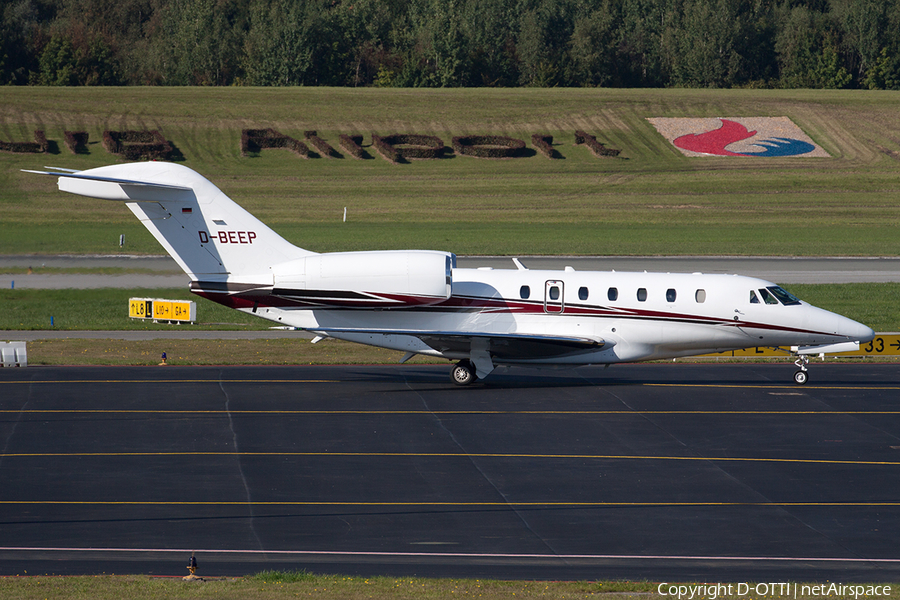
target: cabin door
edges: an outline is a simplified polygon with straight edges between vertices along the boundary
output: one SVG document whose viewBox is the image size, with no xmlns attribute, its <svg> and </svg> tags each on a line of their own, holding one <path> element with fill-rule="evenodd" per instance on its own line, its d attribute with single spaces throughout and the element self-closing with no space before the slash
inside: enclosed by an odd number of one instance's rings
<svg viewBox="0 0 900 600">
<path fill-rule="evenodd" d="M 556 280 L 547 280 L 545 284 L 544 311 L 547 313 L 562 313 L 564 310 L 564 282 Z"/>
</svg>

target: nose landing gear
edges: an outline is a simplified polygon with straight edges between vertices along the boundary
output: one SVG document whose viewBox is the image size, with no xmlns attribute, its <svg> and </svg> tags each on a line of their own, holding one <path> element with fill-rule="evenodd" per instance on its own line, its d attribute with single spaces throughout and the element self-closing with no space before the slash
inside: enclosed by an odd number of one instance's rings
<svg viewBox="0 0 900 600">
<path fill-rule="evenodd" d="M 799 385 L 806 384 L 809 378 L 807 365 L 809 362 L 809 356 L 804 354 L 799 356 L 798 357 L 794 364 L 800 369 L 794 373 L 793 378 L 795 383 Z"/>
</svg>

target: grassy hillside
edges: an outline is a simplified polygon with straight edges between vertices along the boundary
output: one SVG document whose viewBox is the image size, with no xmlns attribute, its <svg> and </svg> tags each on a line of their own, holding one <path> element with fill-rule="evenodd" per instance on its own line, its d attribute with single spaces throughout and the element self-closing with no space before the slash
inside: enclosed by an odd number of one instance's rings
<svg viewBox="0 0 900 600">
<path fill-rule="evenodd" d="M 99 144 L 103 129 L 158 129 L 176 146 L 180 161 L 208 177 L 225 192 L 294 243 L 317 251 L 415 247 L 448 250 L 463 254 L 611 254 L 898 255 L 897 227 L 900 198 L 900 95 L 890 92 L 844 91 L 495 89 L 407 90 L 294 88 L 0 88 L 0 140 L 30 141 L 33 129 L 43 129 L 51 142 L 51 156 L 0 153 L 0 253 L 118 253 L 119 235 L 125 233 L 127 253 L 161 253 L 161 249 L 123 205 L 58 193 L 53 179 L 19 173 L 19 169 L 48 165 L 82 169 L 120 161 Z M 551 134 L 560 159 L 550 160 L 539 154 L 517 159 L 492 160 L 458 157 L 394 165 L 369 148 L 372 160 L 301 158 L 285 150 L 265 150 L 251 157 L 240 156 L 240 129 L 271 127 L 299 139 L 311 128 L 337 148 L 340 133 L 372 134 L 416 133 L 440 136 L 448 147 L 454 135 L 495 133 L 530 141 L 533 133 Z M 647 117 L 788 116 L 831 155 L 831 158 L 686 158 L 661 137 Z M 574 130 L 582 128 L 623 153 L 616 159 L 599 159 L 574 142 Z M 63 130 L 88 130 L 91 140 L 88 154 L 72 155 L 63 144 Z"/>
</svg>

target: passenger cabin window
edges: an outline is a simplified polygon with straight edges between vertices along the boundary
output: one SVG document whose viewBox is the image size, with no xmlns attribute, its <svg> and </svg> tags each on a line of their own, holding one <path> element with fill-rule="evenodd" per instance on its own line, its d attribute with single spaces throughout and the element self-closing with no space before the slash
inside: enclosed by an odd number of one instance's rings
<svg viewBox="0 0 900 600">
<path fill-rule="evenodd" d="M 560 288 L 557 286 L 551 286 L 548 293 L 550 300 L 554 301 L 559 300 L 560 294 Z"/>
<path fill-rule="evenodd" d="M 676 290 L 671 288 L 666 291 L 666 298 L 667 302 L 671 303 L 675 302 L 677 295 Z"/>
<path fill-rule="evenodd" d="M 587 287 L 580 287 L 578 292 L 578 296 L 580 300 L 585 301 L 588 299 L 589 295 L 589 291 Z"/>
<path fill-rule="evenodd" d="M 643 302 L 647 300 L 647 290 L 644 288 L 639 288 L 637 291 L 637 300 L 641 302 Z"/>
<path fill-rule="evenodd" d="M 756 294 L 752 289 L 750 292 L 750 303 L 755 304 L 759 304 L 759 300 Z"/>
<path fill-rule="evenodd" d="M 761 297 L 765 303 L 771 305 L 775 305 L 779 304 L 778 299 L 765 288 L 763 288 L 758 290 Z"/>
<path fill-rule="evenodd" d="M 608 300 L 612 301 L 616 301 L 618 296 L 618 292 L 616 287 L 610 287 L 608 290 Z"/>
<path fill-rule="evenodd" d="M 520 289 L 520 298 L 523 299 L 528 299 L 530 296 L 530 287 L 526 285 L 522 285 Z"/>
<path fill-rule="evenodd" d="M 706 291 L 703 289 L 697 289 L 695 293 L 695 301 L 698 303 L 704 303 L 706 299 Z"/>
</svg>

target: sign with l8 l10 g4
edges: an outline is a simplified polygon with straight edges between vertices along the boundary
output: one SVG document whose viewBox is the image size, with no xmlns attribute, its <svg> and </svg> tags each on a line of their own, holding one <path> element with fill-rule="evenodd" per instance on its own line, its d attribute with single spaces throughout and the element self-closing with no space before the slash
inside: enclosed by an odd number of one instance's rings
<svg viewBox="0 0 900 600">
<path fill-rule="evenodd" d="M 828 354 L 828 356 L 900 356 L 900 334 L 890 333 L 888 334 L 877 334 L 872 341 L 860 344 L 859 350 L 847 352 Z M 759 347 L 704 355 L 710 357 L 736 357 L 740 358 L 790 356 L 790 348 Z"/>
<path fill-rule="evenodd" d="M 140 319 L 151 319 L 155 321 L 180 322 L 188 322 L 192 323 L 196 321 L 196 303 L 192 301 L 144 298 L 129 298 L 129 317 Z"/>
</svg>

